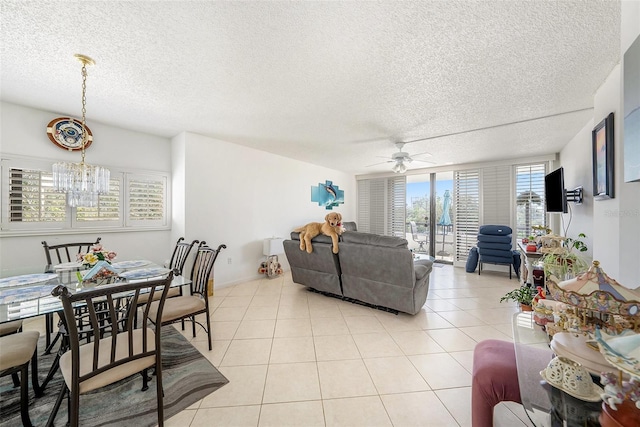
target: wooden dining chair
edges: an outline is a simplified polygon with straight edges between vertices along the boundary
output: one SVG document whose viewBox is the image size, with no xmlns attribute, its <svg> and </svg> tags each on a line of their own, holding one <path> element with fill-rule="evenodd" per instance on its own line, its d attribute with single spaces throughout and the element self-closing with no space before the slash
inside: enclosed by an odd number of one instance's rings
<svg viewBox="0 0 640 427">
<path fill-rule="evenodd" d="M 147 374 L 147 369 L 153 367 L 155 371 L 157 403 L 158 425 L 162 426 L 164 421 L 162 375 L 161 334 L 150 327 L 149 320 L 156 324 L 160 322 L 166 299 L 174 274 L 170 272 L 166 279 L 99 286 L 92 289 L 71 294 L 66 286 L 58 285 L 51 294 L 59 297 L 62 302 L 70 349 L 60 357 L 60 370 L 65 381 L 46 425 L 52 425 L 64 396 L 68 395 L 69 421 L 71 427 L 78 427 L 80 408 L 80 395 L 106 386 L 138 373 L 142 373 L 143 391 L 148 388 L 147 383 L 150 378 Z M 157 302 L 156 309 L 152 314 L 147 305 L 138 316 L 141 322 L 136 326 L 134 320 L 134 313 L 137 309 L 139 296 L 146 292 L 150 293 L 152 297 L 157 293 L 161 295 Z M 86 335 L 92 335 L 91 342 L 80 345 Z M 80 303 L 88 309 L 80 312 L 74 308 Z M 78 328 L 80 324 L 84 325 L 83 329 Z"/>
<path fill-rule="evenodd" d="M 53 272 L 53 265 L 69 262 L 76 261 L 78 253 L 87 253 L 94 246 L 100 243 L 102 237 L 97 237 L 95 242 L 82 242 L 62 243 L 54 245 L 50 245 L 45 241 L 40 242 L 43 246 L 46 258 L 46 265 L 45 272 Z M 52 342 L 50 338 L 54 328 L 53 321 L 53 313 L 49 313 L 45 315 L 45 321 L 46 333 L 45 337 L 46 343 L 44 354 L 49 354 L 56 343 L 61 336 L 59 330 L 56 334 Z"/>
<path fill-rule="evenodd" d="M 24 332 L 16 332 L 0 337 L 0 376 L 20 374 L 19 384 L 20 388 L 20 409 L 23 426 L 28 427 L 32 426 L 28 411 L 29 400 L 28 391 L 28 366 L 31 361 L 32 367 L 32 387 L 36 396 L 40 396 L 43 394 L 39 386 L 37 374 L 38 370 L 37 365 L 37 345 L 39 337 L 39 332 L 35 331 L 26 331 Z"/>
<path fill-rule="evenodd" d="M 206 242 L 201 242 L 198 247 L 196 257 L 191 272 L 190 295 L 185 295 L 172 298 L 166 300 L 160 324 L 163 326 L 184 320 L 188 320 L 192 322 L 192 329 L 193 337 L 196 337 L 196 324 L 200 325 L 207 333 L 209 346 L 209 350 L 212 350 L 209 304 L 207 288 L 208 281 L 212 274 L 214 264 L 220 251 L 227 246 L 223 244 L 216 249 L 206 246 Z M 151 317 L 156 318 L 155 314 L 159 309 L 159 305 L 156 301 L 150 304 Z M 205 318 L 202 323 L 196 319 L 196 315 L 204 314 Z"/>
</svg>

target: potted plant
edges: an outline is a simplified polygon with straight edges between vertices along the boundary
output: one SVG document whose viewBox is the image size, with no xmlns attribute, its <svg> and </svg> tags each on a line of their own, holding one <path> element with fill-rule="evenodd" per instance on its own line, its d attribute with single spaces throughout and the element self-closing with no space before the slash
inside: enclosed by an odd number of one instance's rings
<svg viewBox="0 0 640 427">
<path fill-rule="evenodd" d="M 536 291 L 528 286 L 522 286 L 508 292 L 503 296 L 501 297 L 500 302 L 509 301 L 514 301 L 519 303 L 522 311 L 532 311 L 532 303 L 533 299 L 536 294 Z"/>
<path fill-rule="evenodd" d="M 545 254 L 541 259 L 544 268 L 545 278 L 554 276 L 560 280 L 568 280 L 580 273 L 588 270 L 589 265 L 577 252 L 587 252 L 588 248 L 584 240 L 587 236 L 583 233 L 580 233 L 576 239 L 570 238 L 566 238 L 562 247 L 557 250 Z"/>
</svg>

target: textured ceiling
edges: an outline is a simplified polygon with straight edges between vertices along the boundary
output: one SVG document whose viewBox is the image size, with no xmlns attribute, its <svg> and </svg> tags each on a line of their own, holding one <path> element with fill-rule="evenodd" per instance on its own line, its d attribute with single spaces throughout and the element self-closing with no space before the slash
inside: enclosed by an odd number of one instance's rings
<svg viewBox="0 0 640 427">
<path fill-rule="evenodd" d="M 388 171 L 392 165 L 367 166 L 388 159 L 396 149 L 392 141 L 431 138 L 404 146 L 408 153 L 430 152 L 434 164 L 463 163 L 553 153 L 565 145 L 591 118 L 594 93 L 620 59 L 620 4 L 616 1 L 522 1 L 316 2 L 128 1 L 42 2 L 1 0 L 1 100 L 78 117 L 80 108 L 80 66 L 73 53 L 89 54 L 97 63 L 89 69 L 87 117 L 89 125 L 94 121 L 168 137 L 188 131 L 344 171 L 361 174 Z M 422 167 L 426 164 L 413 162 L 409 168 Z"/>
</svg>

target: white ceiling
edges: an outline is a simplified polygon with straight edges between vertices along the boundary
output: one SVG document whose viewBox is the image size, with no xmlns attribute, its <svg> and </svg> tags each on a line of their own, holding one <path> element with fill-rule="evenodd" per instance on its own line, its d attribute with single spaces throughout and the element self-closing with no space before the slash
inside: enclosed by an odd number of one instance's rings
<svg viewBox="0 0 640 427">
<path fill-rule="evenodd" d="M 88 70 L 87 113 L 89 127 L 93 121 L 168 137 L 186 130 L 335 169 L 359 174 L 389 171 L 391 164 L 366 167 L 389 158 L 396 148 L 390 141 L 431 138 L 404 146 L 408 153 L 430 152 L 436 165 L 502 159 L 557 152 L 591 119 L 594 93 L 620 59 L 620 5 L 618 1 L 465 1 L 369 2 L 307 1 L 301 2 L 227 1 L 128 1 L 42 2 L 1 0 L 1 100 L 73 116 L 80 116 L 81 67 L 72 54 L 89 54 L 97 63 Z M 95 143 L 108 143 L 95 134 Z M 409 169 L 427 165 L 413 162 Z"/>
</svg>

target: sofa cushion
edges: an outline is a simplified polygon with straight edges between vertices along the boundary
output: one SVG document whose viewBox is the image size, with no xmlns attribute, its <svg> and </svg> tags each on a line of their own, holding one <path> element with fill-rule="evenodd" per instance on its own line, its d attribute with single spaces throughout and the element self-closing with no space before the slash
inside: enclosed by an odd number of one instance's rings
<svg viewBox="0 0 640 427">
<path fill-rule="evenodd" d="M 489 249 L 492 250 L 507 251 L 511 251 L 512 249 L 511 241 L 504 243 L 483 242 L 479 241 L 477 244 L 477 247 L 483 250 Z"/>
<path fill-rule="evenodd" d="M 392 236 L 385 236 L 361 232 L 350 232 L 342 234 L 342 241 L 345 243 L 351 243 L 376 246 L 398 248 L 408 248 L 408 243 L 406 239 Z"/>
<path fill-rule="evenodd" d="M 320 243 L 327 243 L 331 244 L 332 242 L 332 238 L 323 234 L 320 234 L 312 239 L 312 244 L 313 242 Z M 291 240 L 294 240 L 299 242 L 300 238 L 299 237 L 300 232 L 291 232 Z"/>
<path fill-rule="evenodd" d="M 509 264 L 513 264 L 513 256 L 511 255 L 504 256 L 484 255 L 480 254 L 479 261 L 479 262 L 484 263 L 488 263 Z"/>
<path fill-rule="evenodd" d="M 495 257 L 503 257 L 507 259 L 511 259 L 513 257 L 511 248 L 505 250 L 487 249 L 478 247 L 478 252 L 481 259 L 488 257 L 486 256 Z"/>
<path fill-rule="evenodd" d="M 479 229 L 479 234 L 492 235 L 508 235 L 512 234 L 512 230 L 509 226 L 503 225 L 482 225 Z"/>
<path fill-rule="evenodd" d="M 511 243 L 511 235 L 500 236 L 494 235 L 478 235 L 477 238 L 478 242 L 502 243 Z"/>
<path fill-rule="evenodd" d="M 347 231 L 357 231 L 357 227 L 356 222 L 343 222 L 342 224 L 346 232 Z"/>
</svg>

